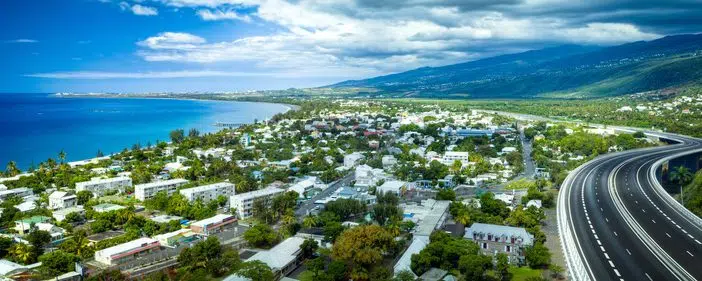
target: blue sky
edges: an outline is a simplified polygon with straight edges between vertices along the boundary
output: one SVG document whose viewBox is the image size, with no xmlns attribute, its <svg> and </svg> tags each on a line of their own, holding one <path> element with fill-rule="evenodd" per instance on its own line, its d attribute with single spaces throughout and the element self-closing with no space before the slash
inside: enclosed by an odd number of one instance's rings
<svg viewBox="0 0 702 281">
<path fill-rule="evenodd" d="M 659 38 L 664 35 L 699 31 L 701 6 L 697 0 L 658 1 L 649 0 L 629 1 L 487 0 L 460 1 L 408 0 L 137 0 L 8 0 L 0 2 L 0 60 L 4 62 L 0 72 L 0 92 L 138 92 L 231 91 L 319 86 L 345 80 L 403 71 L 423 66 L 436 66 L 566 43 L 608 45 Z"/>
</svg>

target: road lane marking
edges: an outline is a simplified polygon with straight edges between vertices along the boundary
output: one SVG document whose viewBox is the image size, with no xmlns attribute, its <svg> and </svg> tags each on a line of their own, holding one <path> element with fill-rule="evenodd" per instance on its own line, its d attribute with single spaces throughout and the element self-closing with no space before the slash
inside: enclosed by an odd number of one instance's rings
<svg viewBox="0 0 702 281">
<path fill-rule="evenodd" d="M 694 257 L 694 255 L 688 251 L 686 251 L 686 253 L 693 257 Z"/>
<path fill-rule="evenodd" d="M 625 249 L 628 254 L 631 255 L 632 255 L 630 251 L 627 249 Z"/>
<path fill-rule="evenodd" d="M 671 235 L 666 232 L 665 234 L 670 238 L 671 238 Z"/>
<path fill-rule="evenodd" d="M 645 273 L 645 275 L 650 281 L 654 281 L 653 280 L 649 275 L 648 273 Z"/>
</svg>

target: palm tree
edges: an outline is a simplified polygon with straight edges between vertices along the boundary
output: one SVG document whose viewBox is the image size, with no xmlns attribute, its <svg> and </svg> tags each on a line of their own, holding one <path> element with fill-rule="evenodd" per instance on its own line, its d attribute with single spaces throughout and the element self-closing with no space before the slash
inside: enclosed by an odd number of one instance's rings
<svg viewBox="0 0 702 281">
<path fill-rule="evenodd" d="M 9 161 L 6 167 L 6 174 L 11 177 L 12 177 L 20 173 L 20 170 L 18 169 L 15 161 Z"/>
<path fill-rule="evenodd" d="M 303 226 L 307 228 L 311 228 L 317 226 L 318 222 L 318 220 L 316 216 L 308 215 L 303 220 Z"/>
<path fill-rule="evenodd" d="M 28 264 L 31 259 L 33 254 L 32 250 L 30 246 L 23 243 L 15 243 L 9 250 L 10 255 L 15 259 L 15 260 L 24 264 Z"/>
<path fill-rule="evenodd" d="M 58 153 L 58 157 L 61 162 L 61 164 L 63 164 L 66 158 L 66 154 L 64 150 L 63 149 Z"/>
<path fill-rule="evenodd" d="M 670 174 L 669 179 L 679 184 L 680 186 L 680 197 L 681 203 L 684 207 L 683 189 L 683 186 L 691 181 L 693 177 L 693 175 L 687 167 L 681 165 L 674 169 Z"/>
<path fill-rule="evenodd" d="M 466 226 L 470 224 L 470 216 L 467 214 L 461 214 L 455 218 L 455 221 L 462 224 Z"/>
</svg>

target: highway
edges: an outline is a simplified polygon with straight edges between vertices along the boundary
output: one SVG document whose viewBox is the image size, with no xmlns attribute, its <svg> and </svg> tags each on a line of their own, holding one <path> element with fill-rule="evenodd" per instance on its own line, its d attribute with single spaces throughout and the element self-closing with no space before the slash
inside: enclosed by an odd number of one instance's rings
<svg viewBox="0 0 702 281">
<path fill-rule="evenodd" d="M 666 159 L 702 150 L 702 142 L 696 139 L 660 133 L 651 133 L 656 135 L 678 140 L 679 144 L 614 153 L 601 156 L 579 167 L 570 173 L 562 185 L 557 204 L 559 233 L 571 280 L 635 280 L 639 281 L 654 280 L 702 280 L 702 220 L 684 208 L 665 192 L 656 178 L 655 171 Z"/>
</svg>

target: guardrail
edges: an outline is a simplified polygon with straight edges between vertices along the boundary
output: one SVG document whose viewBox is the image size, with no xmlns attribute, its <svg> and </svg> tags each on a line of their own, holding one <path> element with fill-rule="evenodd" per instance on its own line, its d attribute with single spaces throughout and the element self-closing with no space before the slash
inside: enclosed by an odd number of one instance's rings
<svg viewBox="0 0 702 281">
<path fill-rule="evenodd" d="M 564 181 L 558 196 L 557 207 L 557 216 L 559 235 L 560 240 L 566 263 L 567 270 L 570 280 L 585 281 L 590 281 L 591 279 L 586 266 L 581 257 L 575 234 L 571 230 L 572 226 L 570 222 L 570 218 L 565 212 L 569 211 L 566 205 L 569 198 L 568 193 L 574 179 L 584 167 L 594 162 L 592 161 L 584 165 L 582 165 L 570 172 Z"/>
</svg>

